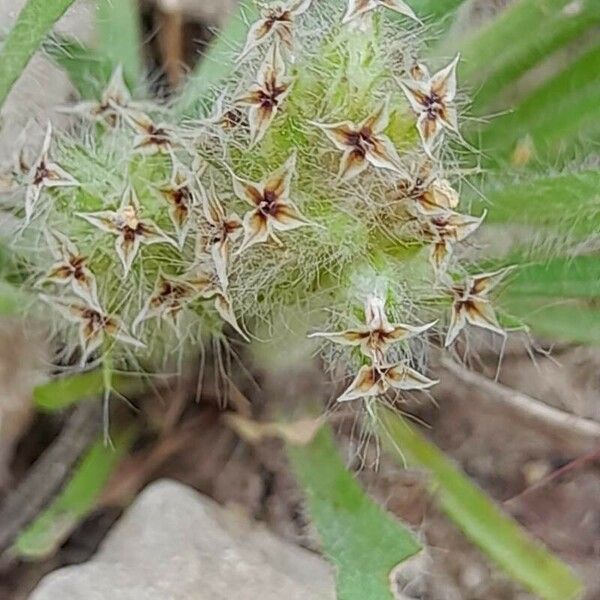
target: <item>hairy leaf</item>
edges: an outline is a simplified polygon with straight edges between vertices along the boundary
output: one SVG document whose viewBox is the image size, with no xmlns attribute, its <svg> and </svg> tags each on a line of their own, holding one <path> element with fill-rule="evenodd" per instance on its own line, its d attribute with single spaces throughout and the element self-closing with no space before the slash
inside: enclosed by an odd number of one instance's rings
<svg viewBox="0 0 600 600">
<path fill-rule="evenodd" d="M 336 567 L 337 575 L 337 599 L 342 600 L 392 600 L 389 577 L 393 568 L 419 551 L 420 547 L 409 531 L 389 516 L 366 496 L 350 473 L 346 470 L 335 446 L 330 428 L 323 428 L 308 446 L 287 446 L 293 470 L 306 494 L 311 517 L 318 531 L 324 552 Z"/>
</svg>

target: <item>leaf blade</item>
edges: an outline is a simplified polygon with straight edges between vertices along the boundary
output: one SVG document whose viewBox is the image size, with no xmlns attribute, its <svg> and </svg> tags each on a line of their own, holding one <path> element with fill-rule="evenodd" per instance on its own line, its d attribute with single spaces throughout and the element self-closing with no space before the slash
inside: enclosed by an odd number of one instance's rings
<svg viewBox="0 0 600 600">
<path fill-rule="evenodd" d="M 311 516 L 318 529 L 324 550 L 337 568 L 337 597 L 341 600 L 392 600 L 389 578 L 390 571 L 399 563 L 418 552 L 420 547 L 408 530 L 392 519 L 368 498 L 345 468 L 337 451 L 329 428 L 323 428 L 308 446 L 288 446 L 288 454 L 295 474 L 307 495 Z"/>
<path fill-rule="evenodd" d="M 381 409 L 379 413 L 382 435 L 390 441 L 396 455 L 402 460 L 404 456 L 428 471 L 432 478 L 432 490 L 444 511 L 461 529 L 467 536 L 508 573 L 544 600 L 570 600 L 580 596 L 582 587 L 569 568 L 528 535 L 514 520 L 504 513 L 433 445 L 429 442 L 415 429 L 411 427 L 398 415 L 387 409 Z"/>
</svg>

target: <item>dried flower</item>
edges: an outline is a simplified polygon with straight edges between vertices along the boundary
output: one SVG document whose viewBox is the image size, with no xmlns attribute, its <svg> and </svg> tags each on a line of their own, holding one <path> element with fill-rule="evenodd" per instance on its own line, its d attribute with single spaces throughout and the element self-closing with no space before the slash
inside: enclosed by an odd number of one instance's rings
<svg viewBox="0 0 600 600">
<path fill-rule="evenodd" d="M 191 184 L 190 179 L 180 166 L 176 166 L 173 170 L 170 184 L 160 189 L 160 193 L 169 205 L 169 216 L 175 228 L 180 246 L 184 243 L 192 222 L 192 214 L 194 207 L 199 204 L 198 198 L 198 194 Z"/>
<path fill-rule="evenodd" d="M 366 327 L 358 329 L 351 329 L 339 332 L 321 332 L 313 333 L 308 337 L 322 337 L 339 344 L 351 346 L 359 346 L 362 352 L 378 363 L 383 363 L 385 359 L 385 354 L 390 345 L 409 339 L 424 332 L 433 326 L 435 322 L 420 326 L 414 326 L 402 324 L 390 324 L 385 313 L 384 302 L 381 298 L 370 294 L 365 303 L 365 315 Z"/>
<path fill-rule="evenodd" d="M 26 190 L 25 203 L 25 223 L 28 224 L 33 216 L 37 204 L 44 188 L 65 187 L 72 187 L 80 185 L 78 181 L 57 164 L 51 161 L 49 157 L 49 151 L 51 143 L 52 131 L 52 126 L 49 121 L 39 157 L 35 161 L 29 172 L 27 177 L 28 183 Z"/>
<path fill-rule="evenodd" d="M 282 103 L 290 92 L 292 80 L 285 76 L 285 66 L 278 47 L 274 45 L 262 64 L 257 75 L 257 82 L 250 87 L 248 92 L 236 98 L 235 102 L 240 105 L 249 107 L 248 119 L 250 128 L 250 140 L 252 146 L 263 138 L 269 126 L 274 119 Z"/>
<path fill-rule="evenodd" d="M 139 215 L 140 209 L 139 201 L 133 187 L 129 184 L 124 191 L 120 205 L 117 211 L 102 211 L 91 213 L 77 213 L 77 215 L 101 230 L 118 236 L 114 247 L 124 267 L 123 277 L 127 277 L 141 244 L 167 243 L 177 247 L 176 242 L 167 236 L 156 224 L 149 220 L 142 220 Z"/>
<path fill-rule="evenodd" d="M 346 12 L 341 23 L 345 24 L 356 18 L 380 7 L 384 7 L 409 17 L 414 20 L 419 21 L 413 10 L 406 3 L 401 0 L 348 0 L 348 4 Z"/>
<path fill-rule="evenodd" d="M 488 297 L 489 293 L 511 269 L 506 268 L 498 271 L 468 277 L 463 284 L 453 284 L 451 289 L 454 299 L 450 325 L 446 335 L 445 346 L 451 345 L 467 323 L 492 331 L 506 337 L 505 332 L 499 324 L 494 310 Z"/>
<path fill-rule="evenodd" d="M 389 114 L 388 103 L 386 99 L 376 111 L 357 125 L 347 121 L 331 124 L 313 123 L 321 129 L 337 148 L 343 152 L 338 175 L 340 179 L 347 181 L 356 176 L 366 169 L 369 163 L 378 168 L 388 169 L 401 173 L 400 158 L 391 140 L 383 134 L 389 123 Z"/>
<path fill-rule="evenodd" d="M 128 122 L 137 133 L 133 142 L 133 147 L 134 151 L 144 155 L 163 154 L 167 154 L 172 156 L 174 148 L 177 144 L 174 134 L 168 125 L 164 124 L 155 124 L 149 116 L 142 112 L 138 112 L 132 113 L 126 113 L 125 115 Z"/>
<path fill-rule="evenodd" d="M 457 55 L 451 63 L 430 77 L 425 66 L 419 65 L 421 79 L 403 80 L 399 82 L 412 108 L 418 116 L 417 127 L 425 150 L 430 156 L 436 140 L 444 128 L 458 133 L 458 126 L 456 109 L 453 104 L 456 93 L 456 68 L 460 55 Z"/>
<path fill-rule="evenodd" d="M 421 390 L 432 387 L 438 382 L 430 379 L 408 366 L 403 362 L 390 365 L 364 365 L 350 385 L 336 401 L 341 402 L 348 401 L 363 397 L 381 396 L 385 394 L 391 389 L 402 391 Z"/>
<path fill-rule="evenodd" d="M 139 348 L 143 348 L 144 344 L 127 333 L 123 323 L 118 317 L 106 314 L 103 310 L 98 307 L 90 306 L 80 301 L 60 298 L 54 298 L 41 294 L 41 299 L 47 302 L 70 321 L 79 324 L 79 341 L 82 352 L 81 365 L 85 364 L 88 358 L 103 345 L 106 335 L 126 344 Z"/>
<path fill-rule="evenodd" d="M 199 250 L 208 253 L 212 258 L 221 287 L 226 290 L 228 286 L 228 270 L 231 245 L 242 233 L 242 221 L 234 212 L 227 216 L 213 186 L 210 193 L 204 196 L 203 211 L 207 226 L 199 231 L 198 240 Z"/>
<path fill-rule="evenodd" d="M 141 103 L 132 102 L 131 94 L 124 80 L 122 65 L 118 65 L 113 72 L 111 77 L 106 87 L 102 93 L 99 101 L 83 101 L 61 110 L 64 112 L 74 113 L 96 122 L 101 122 L 105 123 L 112 128 L 116 127 L 121 121 L 122 116 L 126 115 L 133 116 L 141 111 L 143 107 Z"/>
<path fill-rule="evenodd" d="M 242 244 L 238 250 L 238 254 L 255 244 L 266 242 L 271 236 L 277 243 L 281 243 L 275 235 L 273 230 L 286 231 L 311 224 L 299 211 L 289 198 L 292 178 L 295 172 L 295 165 L 296 159 L 294 153 L 283 166 L 260 183 L 254 183 L 234 178 L 233 183 L 235 192 L 238 197 L 251 205 L 253 209 L 245 214 L 243 221 L 244 237 Z"/>
<path fill-rule="evenodd" d="M 244 59 L 253 49 L 269 40 L 273 36 L 291 51 L 293 39 L 293 27 L 294 19 L 307 11 L 311 4 L 312 0 L 294 0 L 286 4 L 280 3 L 265 7 L 262 11 L 262 15 L 261 19 L 252 25 L 249 30 L 245 46 L 238 59 L 238 62 Z"/>
<path fill-rule="evenodd" d="M 98 306 L 97 287 L 96 279 L 87 266 L 88 259 L 80 253 L 77 247 L 66 236 L 56 231 L 46 233 L 51 251 L 56 261 L 50 268 L 41 282 L 52 282 L 63 285 L 70 285 L 75 294 L 92 306 Z"/>
<path fill-rule="evenodd" d="M 451 211 L 430 214 L 422 222 L 422 234 L 431 241 L 432 245 L 430 259 L 432 264 L 437 271 L 443 270 L 452 253 L 454 244 L 464 240 L 478 229 L 485 218 L 486 212 L 480 218 Z"/>
</svg>

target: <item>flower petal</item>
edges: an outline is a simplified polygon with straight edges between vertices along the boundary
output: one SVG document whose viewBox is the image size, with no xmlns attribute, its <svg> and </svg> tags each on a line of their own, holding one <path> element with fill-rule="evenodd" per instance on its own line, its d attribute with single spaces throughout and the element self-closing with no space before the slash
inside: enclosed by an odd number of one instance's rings
<svg viewBox="0 0 600 600">
<path fill-rule="evenodd" d="M 342 24 L 345 24 L 365 13 L 372 10 L 377 7 L 377 0 L 348 0 L 348 4 L 346 12 L 342 20 Z"/>
<path fill-rule="evenodd" d="M 215 300 L 215 307 L 220 317 L 237 331 L 245 341 L 250 341 L 247 335 L 239 325 L 236 318 L 229 299 L 228 296 L 223 293 L 217 293 Z"/>
<path fill-rule="evenodd" d="M 372 134 L 378 134 L 384 131 L 387 127 L 389 123 L 389 98 L 386 98 L 375 112 L 366 118 L 357 128 L 358 132 L 364 129 L 368 129 Z"/>
<path fill-rule="evenodd" d="M 347 330 L 339 332 L 316 332 L 308 335 L 309 338 L 324 338 L 334 343 L 349 346 L 358 346 L 371 335 L 371 331 L 368 329 L 364 330 Z"/>
<path fill-rule="evenodd" d="M 81 184 L 66 171 L 56 163 L 48 162 L 46 166 L 47 173 L 43 180 L 43 185 L 48 188 L 59 187 L 69 187 L 78 186 Z"/>
<path fill-rule="evenodd" d="M 262 18 L 253 24 L 249 29 L 245 45 L 237 60 L 238 63 L 244 60 L 252 50 L 270 38 L 273 32 L 273 22 L 264 18 Z"/>
<path fill-rule="evenodd" d="M 119 214 L 113 211 L 98 211 L 100 212 L 88 213 L 76 213 L 77 216 L 86 220 L 92 225 L 105 232 L 116 234 L 121 233 L 117 224 L 119 221 Z"/>
<path fill-rule="evenodd" d="M 350 148 L 354 148 L 352 141 L 357 134 L 355 126 L 349 121 L 342 122 L 331 124 L 325 124 L 313 123 L 315 126 L 320 128 L 339 150 L 345 151 Z"/>
<path fill-rule="evenodd" d="M 137 235 L 130 236 L 120 235 L 115 242 L 115 250 L 123 266 L 123 277 L 125 278 L 129 273 L 134 260 L 139 250 L 141 243 L 141 237 Z"/>
<path fill-rule="evenodd" d="M 401 0 L 379 0 L 379 4 L 380 4 L 387 8 L 404 15 L 407 16 L 416 21 L 420 21 L 412 9 L 406 3 Z"/>
<path fill-rule="evenodd" d="M 243 221 L 244 238 L 236 254 L 237 256 L 248 248 L 256 244 L 266 242 L 269 237 L 270 233 L 266 217 L 258 211 L 251 211 L 245 214 Z"/>
<path fill-rule="evenodd" d="M 253 146 L 263 138 L 270 125 L 274 119 L 277 113 L 277 105 L 273 104 L 261 105 L 259 106 L 252 106 L 248 113 L 248 118 L 250 129 L 250 145 Z"/>
<path fill-rule="evenodd" d="M 305 225 L 310 225 L 311 223 L 303 217 L 296 207 L 291 203 L 278 202 L 273 213 L 269 217 L 269 221 L 273 229 L 284 231 L 292 230 Z"/>
<path fill-rule="evenodd" d="M 429 87 L 424 81 L 408 80 L 402 80 L 398 82 L 408 101 L 411 107 L 415 113 L 420 114 L 426 106 L 429 93 Z"/>
<path fill-rule="evenodd" d="M 26 190 L 25 199 L 25 224 L 29 224 L 33 216 L 42 191 L 42 186 L 38 185 L 29 185 Z"/>
<path fill-rule="evenodd" d="M 446 104 L 453 101 L 456 95 L 457 84 L 456 77 L 456 68 L 461 54 L 457 54 L 453 60 L 445 67 L 433 75 L 430 80 L 431 90 L 439 97 L 443 99 Z"/>
<path fill-rule="evenodd" d="M 262 186 L 234 177 L 233 180 L 233 186 L 234 192 L 239 199 L 248 202 L 251 206 L 256 207 L 260 205 L 263 200 L 263 191 Z"/>
<path fill-rule="evenodd" d="M 383 394 L 386 390 L 380 375 L 373 366 L 366 365 L 361 367 L 355 378 L 342 395 L 337 398 L 337 402 L 350 401 L 362 397 L 368 397 Z"/>
<path fill-rule="evenodd" d="M 400 158 L 395 147 L 389 138 L 383 135 L 371 137 L 372 146 L 371 144 L 366 153 L 366 158 L 370 163 L 376 167 L 392 170 L 401 173 Z"/>
<path fill-rule="evenodd" d="M 368 167 L 368 162 L 364 153 L 356 149 L 350 149 L 345 151 L 341 159 L 338 175 L 338 179 L 346 182 L 362 173 Z"/>
<path fill-rule="evenodd" d="M 443 129 L 441 120 L 437 117 L 431 117 L 428 113 L 424 112 L 417 118 L 417 128 L 421 138 L 426 153 L 431 156 L 434 144 Z"/>
<path fill-rule="evenodd" d="M 384 337 L 388 342 L 393 343 L 409 339 L 423 333 L 433 327 L 438 322 L 436 321 L 420 326 L 415 326 L 403 324 L 398 324 L 394 325 L 392 331 L 385 333 Z"/>
<path fill-rule="evenodd" d="M 295 173 L 296 155 L 294 152 L 288 159 L 283 166 L 278 169 L 267 178 L 264 184 L 264 193 L 270 192 L 275 198 L 277 200 L 285 201 L 289 198 L 291 182 Z"/>
<path fill-rule="evenodd" d="M 462 330 L 466 324 L 466 316 L 464 306 L 462 302 L 454 302 L 453 304 L 450 323 L 446 336 L 444 345 L 447 347 L 451 345 Z"/>
<path fill-rule="evenodd" d="M 493 308 L 489 301 L 480 299 L 470 299 L 465 302 L 465 316 L 468 323 L 497 333 L 505 337 L 506 334 L 499 324 Z"/>
<path fill-rule="evenodd" d="M 421 390 L 428 389 L 439 382 L 435 380 L 432 380 L 415 370 L 409 367 L 405 364 L 401 363 L 387 368 L 384 373 L 384 379 L 392 388 L 403 391 L 414 390 Z"/>
</svg>

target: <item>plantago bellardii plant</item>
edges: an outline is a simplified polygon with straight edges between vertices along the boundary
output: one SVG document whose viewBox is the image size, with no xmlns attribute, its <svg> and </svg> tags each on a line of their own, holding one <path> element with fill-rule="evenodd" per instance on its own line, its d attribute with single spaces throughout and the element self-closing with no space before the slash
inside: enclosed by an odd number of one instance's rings
<svg viewBox="0 0 600 600">
<path fill-rule="evenodd" d="M 503 335 L 487 293 L 504 273 L 470 275 L 461 261 L 460 247 L 480 225 L 485 215 L 468 215 L 460 205 L 458 161 L 453 148 L 460 147 L 461 97 L 456 88 L 460 56 L 449 57 L 434 71 L 418 60 L 424 28 L 408 4 L 397 0 L 350 0 L 345 7 L 317 0 L 299 0 L 267 5 L 251 28 L 231 74 L 214 93 L 214 106 L 203 106 L 194 118 L 178 119 L 174 109 L 133 100 L 118 68 L 99 99 L 66 108 L 81 118 L 69 135 L 53 135 L 50 125 L 38 156 L 15 171 L 14 207 L 22 223 L 13 242 L 39 306 L 45 306 L 64 349 L 60 361 L 86 366 L 103 363 L 128 369 L 155 364 L 156 356 L 216 338 L 238 341 L 256 336 L 290 305 L 310 316 L 308 330 L 294 333 L 324 340 L 326 354 L 342 361 L 353 381 L 338 400 L 384 395 L 396 391 L 428 388 L 436 383 L 421 373 L 425 336 L 436 335 L 450 345 L 466 326 L 479 326 Z M 364 309 L 365 324 L 353 328 L 352 321 Z M 347 355 L 333 354 L 336 343 L 346 347 Z M 389 18 L 393 11 L 401 15 L 401 25 Z"/>
</svg>

